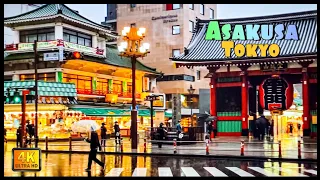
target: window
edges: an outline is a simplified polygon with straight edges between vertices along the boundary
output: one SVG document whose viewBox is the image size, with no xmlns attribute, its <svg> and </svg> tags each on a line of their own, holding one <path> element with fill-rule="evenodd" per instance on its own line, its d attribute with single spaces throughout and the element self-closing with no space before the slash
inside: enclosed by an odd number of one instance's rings
<svg viewBox="0 0 320 180">
<path fill-rule="evenodd" d="M 195 10 L 194 9 L 194 4 L 189 4 L 189 9 Z"/>
<path fill-rule="evenodd" d="M 132 83 L 131 82 L 127 82 L 127 93 L 132 93 Z"/>
<path fill-rule="evenodd" d="M 90 35 L 85 34 L 74 31 L 67 29 L 63 29 L 63 37 L 64 41 L 70 42 L 73 43 L 85 46 L 92 47 L 92 36 Z"/>
<path fill-rule="evenodd" d="M 114 80 L 113 81 L 113 93 L 121 94 L 123 92 L 122 87 L 122 81 Z"/>
<path fill-rule="evenodd" d="M 40 80 L 48 82 L 55 82 L 56 80 L 55 76 L 56 77 L 55 73 L 39 73 L 38 76 L 38 80 Z M 35 79 L 35 74 L 28 74 L 24 75 L 20 75 L 20 81 L 36 80 Z"/>
<path fill-rule="evenodd" d="M 200 80 L 201 76 L 200 75 L 200 71 L 198 70 L 197 69 L 196 74 L 197 80 Z"/>
<path fill-rule="evenodd" d="M 63 82 L 74 83 L 77 89 L 81 91 L 85 92 L 89 90 L 89 92 L 91 92 L 92 86 L 92 77 L 78 75 L 68 74 L 64 73 L 63 76 Z"/>
<path fill-rule="evenodd" d="M 180 9 L 180 4 L 173 4 L 173 10 L 178 9 Z"/>
<path fill-rule="evenodd" d="M 130 4 L 130 8 L 135 8 L 136 6 L 136 4 Z"/>
<path fill-rule="evenodd" d="M 157 78 L 157 81 L 161 82 L 162 81 L 189 81 L 193 82 L 195 81 L 195 77 L 193 76 L 181 74 L 182 75 L 165 75 L 160 78 Z"/>
<path fill-rule="evenodd" d="M 189 21 L 189 31 L 192 32 L 193 32 L 194 26 L 194 22 L 193 21 Z"/>
<path fill-rule="evenodd" d="M 54 33 L 54 28 L 44 28 L 46 29 L 29 30 L 24 31 L 20 31 L 20 42 L 25 43 L 31 43 L 35 41 L 35 40 L 40 41 L 48 41 L 55 40 Z"/>
<path fill-rule="evenodd" d="M 175 25 L 173 26 L 172 27 L 172 34 L 175 35 L 180 34 L 180 26 L 179 25 Z"/>
<path fill-rule="evenodd" d="M 180 50 L 178 49 L 173 49 L 172 52 L 172 56 L 175 57 L 179 56 L 180 54 Z"/>
<path fill-rule="evenodd" d="M 103 79 L 99 78 L 98 80 L 97 78 L 96 91 L 100 91 L 98 92 L 102 94 L 107 94 L 108 90 L 108 79 Z"/>
<path fill-rule="evenodd" d="M 204 4 L 200 4 L 200 14 L 204 15 Z"/>
<path fill-rule="evenodd" d="M 212 9 L 210 9 L 210 19 L 214 19 L 214 10 Z"/>
</svg>

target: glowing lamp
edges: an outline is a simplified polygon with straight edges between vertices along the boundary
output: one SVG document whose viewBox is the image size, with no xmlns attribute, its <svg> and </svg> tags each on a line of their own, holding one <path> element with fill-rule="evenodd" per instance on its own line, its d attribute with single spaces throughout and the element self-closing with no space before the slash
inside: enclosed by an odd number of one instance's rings
<svg viewBox="0 0 320 180">
<path fill-rule="evenodd" d="M 149 50 L 150 46 L 150 44 L 148 43 L 143 43 L 143 47 L 147 50 Z"/>
<path fill-rule="evenodd" d="M 146 51 L 146 50 L 143 46 L 139 48 L 139 50 L 141 53 L 145 53 Z"/>
<path fill-rule="evenodd" d="M 73 52 L 73 57 L 76 59 L 80 59 L 81 57 L 81 56 L 80 52 Z"/>
</svg>

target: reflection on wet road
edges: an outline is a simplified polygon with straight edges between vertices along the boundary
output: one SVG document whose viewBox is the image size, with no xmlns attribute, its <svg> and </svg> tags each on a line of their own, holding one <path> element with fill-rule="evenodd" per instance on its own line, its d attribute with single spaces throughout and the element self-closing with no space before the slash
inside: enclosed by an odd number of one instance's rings
<svg viewBox="0 0 320 180">
<path fill-rule="evenodd" d="M 192 176 L 196 177 L 213 176 L 235 177 L 242 176 L 253 176 L 257 177 L 270 176 L 317 176 L 316 163 L 304 163 L 274 162 L 252 161 L 220 160 L 216 159 L 192 158 L 160 157 L 129 156 L 111 155 L 97 155 L 97 158 L 107 163 L 105 170 L 101 171 L 100 166 L 94 163 L 93 164 L 91 172 L 85 172 L 84 170 L 87 166 L 88 155 L 80 154 L 48 154 L 42 153 L 42 171 L 34 173 L 35 172 L 27 172 L 23 173 L 19 172 L 14 172 L 10 169 L 12 165 L 10 152 L 5 152 L 4 161 L 4 176 L 89 176 L 144 176 L 150 176 L 154 177 L 161 176 Z"/>
</svg>

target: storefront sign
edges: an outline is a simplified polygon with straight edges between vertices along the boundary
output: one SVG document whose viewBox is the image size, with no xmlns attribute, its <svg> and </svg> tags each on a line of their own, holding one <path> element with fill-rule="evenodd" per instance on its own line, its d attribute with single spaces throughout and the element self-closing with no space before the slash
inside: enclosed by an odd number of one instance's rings
<svg viewBox="0 0 320 180">
<path fill-rule="evenodd" d="M 59 58 L 59 53 L 58 52 L 54 52 L 52 53 L 44 53 L 43 56 L 43 60 L 46 61 L 58 60 Z"/>
<path fill-rule="evenodd" d="M 96 53 L 96 49 L 89 47 L 81 45 L 68 42 L 64 42 L 65 49 L 66 48 L 68 48 L 73 49 L 77 51 L 92 53 L 96 54 L 94 53 Z"/>
<path fill-rule="evenodd" d="M 46 48 L 55 47 L 57 46 L 57 41 L 50 41 L 46 42 L 39 42 L 37 43 L 37 47 L 38 49 L 42 48 Z M 18 50 L 28 50 L 33 49 L 33 47 L 34 43 L 21 43 L 19 44 L 18 45 Z"/>
<path fill-rule="evenodd" d="M 173 22 L 177 22 L 178 21 L 177 17 L 179 16 L 177 15 L 166 15 L 168 16 L 164 16 L 152 17 L 152 21 L 153 20 L 165 19 L 163 21 L 163 23 Z"/>
<path fill-rule="evenodd" d="M 287 63 L 279 63 L 277 64 L 264 64 L 260 65 L 260 69 L 263 71 L 283 71 L 287 69 L 288 65 Z"/>
<path fill-rule="evenodd" d="M 290 108 L 292 104 L 293 100 L 293 86 L 292 84 L 287 82 L 284 78 L 277 77 L 273 77 L 265 80 L 263 82 L 259 87 L 259 92 L 260 104 L 264 109 L 272 111 L 273 110 L 286 110 Z"/>
</svg>

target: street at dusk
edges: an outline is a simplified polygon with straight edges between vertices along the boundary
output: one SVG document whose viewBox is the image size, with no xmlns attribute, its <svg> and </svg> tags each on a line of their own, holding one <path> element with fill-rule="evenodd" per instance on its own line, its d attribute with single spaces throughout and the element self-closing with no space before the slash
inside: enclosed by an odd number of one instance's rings
<svg viewBox="0 0 320 180">
<path fill-rule="evenodd" d="M 117 4 L 4 4 L 4 176 L 18 177 L 177 177 L 317 177 L 317 4 Z"/>
</svg>

